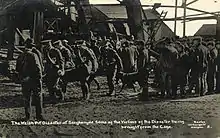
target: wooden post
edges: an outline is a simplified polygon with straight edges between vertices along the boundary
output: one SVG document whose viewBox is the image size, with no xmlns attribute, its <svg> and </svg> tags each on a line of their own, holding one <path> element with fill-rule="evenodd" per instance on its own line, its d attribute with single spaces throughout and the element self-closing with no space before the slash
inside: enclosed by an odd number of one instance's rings
<svg viewBox="0 0 220 138">
<path fill-rule="evenodd" d="M 32 39 L 33 37 L 35 42 L 36 30 L 36 21 L 37 15 L 36 17 L 36 12 L 32 13 L 34 14 L 33 17 L 33 27 L 32 31 L 33 29 L 32 35 L 33 33 L 32 37 Z"/>
<path fill-rule="evenodd" d="M 84 11 L 82 4 L 88 4 L 89 2 L 89 0 L 85 0 L 81 1 L 77 0 L 74 0 L 76 11 L 77 9 L 78 15 L 78 26 L 79 30 L 78 30 L 80 35 L 82 35 L 83 39 L 89 40 L 89 27 L 86 21 L 86 19 Z"/>
<path fill-rule="evenodd" d="M 12 15 L 8 14 L 7 17 L 7 30 L 8 28 L 7 33 L 8 45 L 7 58 L 8 60 L 12 60 L 13 59 L 14 47 L 15 36 L 15 32 L 14 27 L 15 29 L 14 24 L 14 15 Z"/>
<path fill-rule="evenodd" d="M 217 19 L 216 30 L 216 40 L 220 40 L 220 17 L 219 16 L 215 19 Z"/>
<path fill-rule="evenodd" d="M 35 11 L 33 17 L 34 15 L 34 19 L 33 24 L 34 24 L 33 29 L 33 36 L 34 42 L 38 47 L 42 38 L 43 32 L 43 22 L 44 14 L 43 12 Z"/>
<path fill-rule="evenodd" d="M 68 8 L 67 6 L 68 12 L 68 16 L 71 20 L 71 8 L 70 10 L 71 6 L 71 0 L 67 0 L 67 4 Z"/>
<path fill-rule="evenodd" d="M 176 20 L 177 16 L 177 8 L 178 0 L 175 0 L 175 14 L 174 27 L 174 31 L 175 37 L 177 35 L 176 32 L 177 22 L 177 18 Z"/>
<path fill-rule="evenodd" d="M 185 0 L 185 3 L 183 3 L 184 9 L 183 22 L 183 37 L 187 36 L 186 35 L 186 4 L 187 0 Z"/>
<path fill-rule="evenodd" d="M 144 40 L 143 24 L 142 19 L 142 9 L 140 0 L 125 0 L 122 2 L 126 5 L 126 9 L 128 18 L 128 23 L 130 30 L 131 34 L 137 39 Z"/>
</svg>

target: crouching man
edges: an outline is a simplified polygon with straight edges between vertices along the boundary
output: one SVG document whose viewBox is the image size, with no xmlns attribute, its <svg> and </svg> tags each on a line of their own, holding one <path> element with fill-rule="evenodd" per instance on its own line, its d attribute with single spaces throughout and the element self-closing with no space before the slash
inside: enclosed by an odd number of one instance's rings
<svg viewBox="0 0 220 138">
<path fill-rule="evenodd" d="M 43 116 L 42 115 L 42 74 L 42 68 L 38 57 L 37 54 L 36 54 L 32 52 L 32 47 L 35 45 L 30 43 L 28 45 L 27 43 L 24 52 L 18 57 L 16 65 L 16 71 L 18 72 L 22 87 L 22 91 L 24 99 L 25 115 L 26 115 L 25 120 L 29 120 L 31 116 L 31 111 L 32 99 L 34 102 L 34 104 L 36 108 L 36 116 L 37 120 L 44 120 Z"/>
</svg>

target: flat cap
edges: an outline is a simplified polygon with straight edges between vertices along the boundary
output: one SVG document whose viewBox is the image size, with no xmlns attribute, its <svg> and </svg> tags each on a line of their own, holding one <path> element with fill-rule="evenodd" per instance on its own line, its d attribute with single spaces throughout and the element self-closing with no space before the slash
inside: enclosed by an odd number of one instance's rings
<svg viewBox="0 0 220 138">
<path fill-rule="evenodd" d="M 196 37 L 193 37 L 192 39 L 193 41 L 197 40 L 201 42 L 202 41 L 202 37 L 198 37 L 200 36 Z"/>
<path fill-rule="evenodd" d="M 58 40 L 54 42 L 53 41 L 53 45 L 61 44 L 62 43 L 61 40 Z"/>
</svg>

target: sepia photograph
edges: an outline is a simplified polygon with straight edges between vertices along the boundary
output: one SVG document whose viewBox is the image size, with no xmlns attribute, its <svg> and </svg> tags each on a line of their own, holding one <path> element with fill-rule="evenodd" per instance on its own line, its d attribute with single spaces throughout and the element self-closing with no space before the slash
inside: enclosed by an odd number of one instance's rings
<svg viewBox="0 0 220 138">
<path fill-rule="evenodd" d="M 51 138 L 140 138 L 220 138 L 220 0 L 215 0 L 0 0 L 0 138 Z"/>
</svg>

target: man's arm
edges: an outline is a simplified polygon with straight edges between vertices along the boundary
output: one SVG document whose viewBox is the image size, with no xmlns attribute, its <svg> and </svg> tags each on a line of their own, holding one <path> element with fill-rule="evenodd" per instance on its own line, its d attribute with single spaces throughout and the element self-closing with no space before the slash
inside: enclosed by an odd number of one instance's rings
<svg viewBox="0 0 220 138">
<path fill-rule="evenodd" d="M 40 61 L 38 56 L 36 55 L 38 54 L 33 53 L 32 59 L 33 57 L 32 62 L 33 60 L 33 66 L 35 70 L 34 74 L 35 72 L 35 75 L 34 77 L 36 77 L 36 79 L 42 79 L 42 69 Z"/>
<path fill-rule="evenodd" d="M 63 71 L 62 72 L 61 74 L 63 75 L 65 71 L 64 68 L 64 59 L 61 53 L 58 49 L 56 49 L 57 59 L 58 57 L 57 61 L 58 59 L 59 70 Z"/>
<path fill-rule="evenodd" d="M 91 60 L 92 64 L 92 71 L 96 71 L 95 65 L 97 61 L 95 60 L 97 60 L 94 53 L 92 49 L 86 49 L 86 51 L 88 55 L 90 60 Z"/>
<path fill-rule="evenodd" d="M 114 58 L 115 58 L 117 63 L 118 71 L 122 71 L 123 70 L 123 66 L 122 61 L 120 57 L 116 51 L 112 51 L 114 52 Z"/>
<path fill-rule="evenodd" d="M 20 54 L 16 61 L 16 72 L 20 73 L 23 61 L 24 56 L 23 55 L 22 53 L 21 56 Z"/>
</svg>

